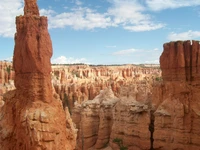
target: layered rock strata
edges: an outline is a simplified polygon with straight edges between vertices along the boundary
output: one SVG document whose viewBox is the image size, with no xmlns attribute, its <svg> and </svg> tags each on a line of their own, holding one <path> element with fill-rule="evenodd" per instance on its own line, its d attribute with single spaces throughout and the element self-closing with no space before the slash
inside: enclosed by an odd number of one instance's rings
<svg viewBox="0 0 200 150">
<path fill-rule="evenodd" d="M 82 105 L 77 104 L 74 110 L 73 109 L 72 117 L 73 121 L 77 124 L 78 130 L 79 128 L 78 134 L 77 149 L 79 150 L 83 149 L 84 150 L 92 149 L 90 150 L 99 149 L 105 147 L 109 143 L 113 120 L 112 109 L 118 100 L 119 102 L 119 98 L 115 97 L 113 92 L 112 92 L 111 88 L 106 88 L 105 90 L 101 91 L 101 93 L 92 100 L 87 101 L 82 103 Z"/>
<path fill-rule="evenodd" d="M 73 150 L 75 146 L 75 137 L 74 128 L 68 113 L 67 115 L 62 107 L 62 104 L 58 95 L 52 93 L 53 91 L 51 81 L 51 74 L 50 76 L 51 68 L 50 59 L 52 55 L 52 45 L 47 26 L 47 17 L 39 17 L 39 12 L 36 0 L 25 0 L 24 15 L 16 18 L 16 25 L 17 31 L 15 35 L 15 43 L 13 63 L 15 74 L 15 80 L 14 82 L 16 89 L 5 94 L 3 98 L 4 102 L 0 110 L 0 149 L 3 150 L 45 150 L 45 149 L 52 150 Z"/>
<path fill-rule="evenodd" d="M 150 111 L 151 107 L 150 103 L 151 99 L 150 85 L 143 83 L 133 85 L 123 86 L 120 91 L 120 96 L 117 98 L 114 94 L 111 88 L 107 88 L 92 100 L 87 101 L 81 104 L 83 105 L 76 104 L 74 109 L 72 113 L 72 118 L 75 123 L 79 129 L 78 140 L 78 149 L 82 149 L 86 150 L 90 149 L 92 150 L 104 148 L 110 145 L 114 149 L 121 149 L 117 144 L 112 141 L 119 139 L 123 141 L 123 146 L 128 148 L 132 150 L 142 149 L 147 150 L 150 148 L 150 134 L 149 130 L 150 118 Z"/>
<path fill-rule="evenodd" d="M 109 107 L 98 102 L 104 100 L 103 96 L 97 96 L 94 100 L 85 102 L 77 107 L 76 105 L 73 111 L 73 119 L 80 130 L 78 140 L 79 149 L 100 149 L 109 145 L 113 149 L 127 148 L 130 150 L 148 150 L 146 149 L 168 150 L 185 149 L 183 150 L 196 149 L 200 149 L 199 141 L 200 141 L 200 106 L 199 99 L 200 95 L 199 64 L 200 57 L 199 59 L 200 46 L 199 41 L 178 41 L 164 44 L 164 50 L 160 58 L 160 64 L 162 71 L 162 80 L 160 77 L 158 82 L 141 81 L 136 84 L 133 83 L 128 86 L 120 86 L 120 93 L 118 96 L 118 100 Z M 121 142 L 120 146 L 113 141 Z M 102 140 L 98 140 L 100 136 Z M 102 97 L 102 100 L 97 99 Z M 107 118 L 110 118 L 109 123 Z M 82 122 L 88 122 L 85 124 Z M 152 90 L 152 85 L 154 86 Z"/>
<path fill-rule="evenodd" d="M 55 92 L 59 95 L 62 101 L 64 106 L 69 106 L 70 110 L 74 108 L 74 101 L 80 104 L 85 101 L 93 99 L 99 94 L 100 90 L 102 90 L 111 85 L 113 91 L 116 96 L 119 96 L 120 87 L 125 85 L 136 84 L 141 81 L 154 83 L 153 82 L 161 77 L 161 72 L 158 65 L 154 66 L 150 65 L 146 66 L 147 65 L 141 66 L 132 65 L 112 66 L 99 66 L 77 65 L 66 66 L 58 65 L 53 65 L 52 67 L 51 78 Z M 0 62 L 0 66 L 2 69 L 1 74 L 2 72 L 2 78 L 0 77 L 0 81 L 3 81 L 0 84 L 0 93 L 1 95 L 6 92 L 10 90 L 15 89 L 14 83 L 14 79 L 15 73 L 12 66 L 12 63 L 6 62 Z M 126 76 L 123 75 L 126 74 Z"/>
<path fill-rule="evenodd" d="M 159 68 L 147 67 L 142 67 L 133 65 L 115 66 L 88 66 L 85 65 L 81 66 L 61 66 L 59 69 L 59 66 L 53 66 L 52 79 L 55 90 L 60 96 L 65 104 L 67 100 L 70 108 L 74 108 L 74 101 L 80 104 L 84 101 L 95 99 L 93 98 L 98 95 L 100 91 L 110 86 L 114 92 L 115 96 L 119 96 L 121 86 L 136 84 L 140 82 L 147 82 L 152 85 L 155 80 L 160 79 L 161 72 Z M 123 75 L 126 74 L 126 76 Z"/>
<path fill-rule="evenodd" d="M 200 95 L 200 71 L 199 73 L 200 65 L 200 46 L 199 41 L 178 41 L 164 44 L 164 50 L 160 58 L 160 64 L 162 71 L 163 83 L 155 87 L 154 92 L 153 104 L 155 109 L 154 115 L 155 117 L 153 139 L 154 137 L 154 145 L 153 143 L 155 149 L 168 150 L 182 149 L 187 150 L 196 149 L 200 149 L 200 103 L 199 99 Z"/>
<path fill-rule="evenodd" d="M 111 135 L 110 140 L 110 145 L 113 149 L 119 149 L 119 147 L 116 143 L 112 142 L 117 139 L 121 139 L 123 143 L 123 146 L 127 148 L 129 150 L 149 150 L 151 146 L 150 143 L 150 130 L 149 132 L 150 119 L 151 113 L 150 115 L 151 105 L 151 93 L 152 87 L 148 84 L 141 83 L 139 84 L 132 85 L 126 86 L 121 88 L 120 96 L 120 100 L 115 106 L 113 109 L 113 122 Z"/>
</svg>

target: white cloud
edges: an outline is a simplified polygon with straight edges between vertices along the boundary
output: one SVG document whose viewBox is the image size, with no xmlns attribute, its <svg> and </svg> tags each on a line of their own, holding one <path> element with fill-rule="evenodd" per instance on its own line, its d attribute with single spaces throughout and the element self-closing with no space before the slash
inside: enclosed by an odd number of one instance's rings
<svg viewBox="0 0 200 150">
<path fill-rule="evenodd" d="M 75 1 L 76 5 L 82 5 L 82 2 L 78 0 Z"/>
<path fill-rule="evenodd" d="M 87 60 L 88 59 L 83 58 L 79 58 L 79 59 L 71 57 L 68 58 L 64 56 L 59 56 L 61 57 L 56 58 L 51 61 L 53 65 L 54 64 L 69 64 L 80 63 L 89 64 Z"/>
<path fill-rule="evenodd" d="M 108 48 L 116 48 L 118 46 L 114 45 L 109 45 L 104 47 Z"/>
<path fill-rule="evenodd" d="M 125 26 L 124 29 L 126 29 L 130 31 L 138 32 L 145 31 L 149 31 L 159 29 L 165 26 L 164 24 L 158 23 L 160 24 L 156 24 L 150 23 L 151 24 L 147 23 L 145 24 L 141 24 L 140 26 L 140 24 L 133 26 Z"/>
<path fill-rule="evenodd" d="M 0 59 L 0 60 L 9 61 L 9 62 L 13 61 L 13 57 L 8 57 L 10 58 L 6 58 Z"/>
<path fill-rule="evenodd" d="M 167 38 L 169 38 L 167 39 L 171 41 L 182 40 L 191 40 L 197 38 L 199 38 L 200 36 L 200 31 L 196 31 L 188 30 L 190 31 L 179 33 L 177 33 L 173 32 L 169 34 Z"/>
<path fill-rule="evenodd" d="M 46 9 L 41 9 L 40 12 L 41 15 L 48 16 L 49 24 L 49 28 L 64 28 L 68 26 L 76 30 L 92 30 L 96 28 L 122 27 L 126 30 L 133 31 L 146 31 L 155 30 L 163 27 L 165 24 L 153 22 L 151 15 L 145 13 L 146 8 L 142 5 L 136 0 L 108 0 L 110 3 L 110 5 L 105 12 L 98 12 L 95 10 L 87 7 L 83 7 L 81 0 L 73 0 L 74 6 L 69 9 L 65 9 L 65 12 L 57 13 L 50 7 Z M 13 37 L 15 32 L 15 17 L 23 13 L 23 0 L 0 0 L 0 12 L 1 16 L 0 21 L 0 28 L 4 30 L 0 30 L 0 36 L 7 37 Z"/>
<path fill-rule="evenodd" d="M 110 0 L 112 3 L 112 8 L 111 6 L 108 10 L 108 14 L 113 17 L 113 21 L 117 26 L 122 25 L 123 28 L 130 31 L 134 31 L 138 32 L 142 31 L 146 31 L 155 30 L 163 27 L 166 25 L 159 23 L 160 24 L 155 24 L 150 15 L 145 13 L 146 8 L 139 3 L 138 2 L 137 0 Z"/>
<path fill-rule="evenodd" d="M 56 12 L 50 9 L 46 10 L 48 9 L 41 9 L 40 11 L 40 15 L 43 16 L 50 16 L 54 14 L 56 14 Z"/>
<path fill-rule="evenodd" d="M 153 60 L 145 61 L 145 63 L 150 64 L 159 64 L 159 59 L 155 59 L 157 60 Z"/>
<path fill-rule="evenodd" d="M 155 11 L 159 11 L 165 9 L 173 9 L 183 7 L 196 6 L 200 5 L 200 0 L 180 0 L 182 1 L 178 0 L 146 0 L 146 3 L 151 10 Z"/>
<path fill-rule="evenodd" d="M 137 49 L 132 48 L 128 49 L 114 52 L 110 57 L 114 57 L 112 58 L 117 62 L 122 64 L 123 63 L 143 63 L 154 64 L 158 64 L 159 62 L 159 58 L 161 54 L 162 53 L 161 48 L 153 48 L 148 50 L 142 49 Z"/>
<path fill-rule="evenodd" d="M 108 14 L 114 17 L 114 22 L 117 24 L 121 24 L 119 23 L 125 24 L 129 24 L 129 23 L 133 24 L 137 24 L 141 21 L 147 19 L 149 19 L 149 16 L 147 15 L 142 14 L 142 10 L 143 12 L 145 9 L 145 8 L 134 0 L 133 1 L 127 0 L 112 0 L 112 8 L 111 6 L 108 10 Z"/>
<path fill-rule="evenodd" d="M 23 0 L 0 0 L 0 15 L 1 13 L 0 22 L 0 36 L 7 37 L 14 37 L 14 34 L 16 30 L 15 23 L 15 17 L 21 14 L 23 14 Z"/>
<path fill-rule="evenodd" d="M 156 51 L 160 50 L 157 48 L 152 49 L 155 51 Z"/>
<path fill-rule="evenodd" d="M 69 11 L 58 14 L 52 14 L 54 13 L 48 14 L 49 20 L 49 27 L 52 28 L 63 28 L 67 26 L 69 26 L 76 30 L 92 30 L 96 28 L 120 27 L 122 27 L 126 30 L 135 31 L 146 31 L 155 30 L 164 27 L 164 24 L 160 23 L 155 23 L 150 15 L 144 13 L 145 9 L 145 7 L 144 7 L 135 0 L 110 0 L 111 7 L 108 8 L 104 13 L 100 13 L 95 10 L 85 7 L 78 6 L 73 8 Z"/>
<path fill-rule="evenodd" d="M 108 17 L 104 14 L 101 14 L 92 10 L 88 8 L 86 8 L 78 7 L 80 8 L 72 9 L 72 12 L 66 12 L 53 16 L 49 16 L 49 27 L 52 28 L 63 28 L 67 26 L 71 26 L 73 29 L 78 30 L 84 29 L 89 30 L 96 28 L 105 28 L 113 25 L 112 24 L 110 17 Z"/>
<path fill-rule="evenodd" d="M 133 49 L 122 50 L 112 53 L 112 55 L 129 55 L 136 52 L 137 50 L 138 52 L 138 50 L 131 48 Z"/>
</svg>

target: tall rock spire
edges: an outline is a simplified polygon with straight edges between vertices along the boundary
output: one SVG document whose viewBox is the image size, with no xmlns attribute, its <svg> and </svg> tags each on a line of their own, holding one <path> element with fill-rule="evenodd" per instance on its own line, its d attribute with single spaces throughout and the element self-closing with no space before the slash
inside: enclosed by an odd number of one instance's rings
<svg viewBox="0 0 200 150">
<path fill-rule="evenodd" d="M 16 17 L 16 25 L 17 31 L 15 35 L 15 42 L 13 62 L 15 73 L 15 82 L 16 90 L 11 91 L 6 94 L 3 99 L 5 102 L 4 106 L 0 110 L 0 150 L 44 150 L 73 150 L 75 146 L 75 133 L 70 116 L 68 112 L 64 112 L 61 101 L 56 94 L 53 94 L 51 79 L 51 66 L 50 59 L 52 55 L 52 44 L 48 30 L 47 17 L 40 17 L 36 0 L 25 0 L 24 15 Z"/>
<path fill-rule="evenodd" d="M 37 0 L 24 0 L 25 5 L 24 8 L 24 15 L 35 15 L 39 16 L 39 10 L 37 4 Z"/>
<path fill-rule="evenodd" d="M 46 102 L 51 102 L 52 98 L 52 93 L 51 78 L 50 74 L 51 70 L 51 66 L 50 59 L 52 55 L 52 43 L 48 32 L 48 28 L 47 17 L 42 16 L 41 18 L 39 15 L 38 6 L 37 8 L 36 0 L 25 0 L 24 16 L 20 16 L 16 18 L 16 24 L 17 32 L 15 36 L 15 43 L 13 63 L 16 74 L 15 87 L 16 85 L 17 90 L 22 91 L 26 91 L 27 95 L 31 101 L 35 101 L 40 100 Z"/>
</svg>

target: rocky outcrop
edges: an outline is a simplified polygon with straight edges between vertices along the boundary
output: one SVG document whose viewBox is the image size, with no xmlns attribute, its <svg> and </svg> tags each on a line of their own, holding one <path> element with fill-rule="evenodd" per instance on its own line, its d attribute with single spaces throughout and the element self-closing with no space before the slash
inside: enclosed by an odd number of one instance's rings
<svg viewBox="0 0 200 150">
<path fill-rule="evenodd" d="M 121 139 L 123 143 L 123 146 L 128 148 L 130 150 L 149 150 L 151 146 L 150 145 L 150 130 L 149 132 L 150 119 L 151 113 L 150 115 L 151 106 L 150 101 L 151 103 L 151 92 L 152 88 L 151 86 L 150 88 L 148 84 L 140 83 L 142 84 L 138 84 L 126 86 L 121 88 L 120 96 L 120 100 L 115 106 L 113 109 L 113 122 L 111 135 L 110 142 L 110 146 L 114 149 L 118 149 L 119 147 L 116 143 L 112 142 L 117 139 Z"/>
<path fill-rule="evenodd" d="M 200 62 L 200 46 L 199 41 L 178 41 L 164 44 L 164 50 L 160 58 L 160 65 L 162 70 L 163 82 L 155 87 L 153 97 L 153 105 L 155 109 L 154 116 L 155 117 L 153 139 L 154 137 L 154 145 L 153 143 L 155 149 L 169 150 L 182 149 L 186 150 L 195 149 L 200 149 L 200 127 L 200 104 L 199 100 L 200 94 L 200 76 L 199 72 Z"/>
<path fill-rule="evenodd" d="M 200 47 L 199 45 L 199 41 L 179 41 L 175 42 L 165 43 L 163 47 L 164 47 L 164 50 L 160 58 L 160 66 L 162 70 L 162 76 L 164 81 L 198 81 L 200 78 L 199 70 L 200 62 L 200 55 L 199 51 Z"/>
<path fill-rule="evenodd" d="M 15 85 L 16 89 L 5 94 L 3 98 L 4 102 L 0 110 L 0 150 L 6 150 L 10 149 L 15 150 L 34 150 L 38 149 L 42 150 L 46 149 L 53 150 L 53 149 L 60 150 L 73 150 L 75 146 L 75 132 L 69 114 L 65 114 L 59 96 L 53 93 L 51 81 L 51 74 L 50 76 L 51 68 L 50 59 L 52 55 L 52 45 L 47 26 L 47 17 L 39 17 L 39 11 L 35 0 L 25 0 L 24 15 L 16 18 L 17 33 L 15 35 L 15 43 L 13 63 L 15 74 Z"/>
<path fill-rule="evenodd" d="M 150 115 L 151 104 L 150 106 L 151 96 L 151 91 L 152 87 L 147 83 L 141 83 L 139 84 L 123 86 L 120 91 L 120 95 L 117 99 L 112 90 L 111 87 L 104 90 L 97 96 L 93 100 L 89 100 L 81 104 L 83 105 L 76 104 L 72 113 L 72 118 L 79 130 L 78 139 L 78 149 L 83 149 L 85 150 L 90 149 L 92 150 L 104 148 L 110 146 L 116 150 L 120 148 L 117 144 L 112 141 L 119 139 L 123 141 L 123 146 L 132 149 L 141 149 L 148 150 L 150 147 L 150 134 L 149 129 L 150 119 L 151 113 Z"/>
<path fill-rule="evenodd" d="M 105 90 L 101 91 L 99 95 L 94 98 L 94 100 L 90 100 L 82 103 L 82 105 L 77 104 L 74 109 L 72 114 L 72 118 L 75 123 L 76 123 L 79 130 L 78 134 L 77 149 L 82 149 L 86 150 L 91 149 L 91 150 L 98 149 L 105 147 L 108 145 L 110 138 L 111 131 L 113 118 L 112 115 L 112 109 L 113 107 L 119 99 L 115 97 L 113 92 L 112 92 L 111 88 L 106 88 Z"/>
<path fill-rule="evenodd" d="M 52 80 L 55 90 L 60 96 L 65 105 L 67 100 L 70 108 L 73 109 L 74 105 L 74 101 L 80 104 L 84 101 L 95 99 L 93 98 L 98 95 L 100 91 L 110 86 L 111 86 L 113 92 L 114 92 L 115 96 L 119 96 L 120 92 L 120 87 L 125 85 L 136 84 L 140 82 L 147 82 L 152 85 L 155 80 L 160 79 L 161 72 L 159 68 L 154 67 L 150 67 L 130 65 L 116 66 L 99 66 L 75 65 L 73 66 L 59 66 L 53 66 L 52 76 Z"/>
<path fill-rule="evenodd" d="M 62 101 L 64 106 L 69 106 L 69 110 L 73 109 L 74 105 L 74 101 L 80 104 L 85 101 L 93 99 L 99 94 L 100 90 L 102 90 L 111 85 L 113 91 L 116 96 L 119 96 L 120 91 L 120 87 L 126 85 L 135 84 L 141 81 L 154 83 L 152 81 L 156 80 L 160 78 L 161 72 L 158 65 L 156 66 L 150 66 L 152 65 L 146 66 L 127 65 L 117 66 L 99 66 L 77 65 L 66 66 L 64 65 L 53 65 L 52 67 L 51 78 L 55 92 L 59 95 Z M 15 73 L 13 69 L 12 63 L 8 62 L 0 62 L 1 73 L 0 76 L 0 81 L 3 83 L 0 83 L 0 93 L 1 95 L 10 90 L 15 89 L 14 83 L 14 79 Z M 2 79 L 1 77 L 2 74 Z"/>
<path fill-rule="evenodd" d="M 200 95 L 199 64 L 199 57 L 200 47 L 199 41 L 178 41 L 164 44 L 164 50 L 160 58 L 160 64 L 162 71 L 162 77 L 157 79 L 158 82 L 153 82 L 147 78 L 144 80 L 133 82 L 129 82 L 129 85 L 121 84 L 118 97 L 118 101 L 109 107 L 100 103 L 100 105 L 96 98 L 91 101 L 87 101 L 77 107 L 76 105 L 73 111 L 73 119 L 80 130 L 78 140 L 79 149 L 91 149 L 93 150 L 102 148 L 108 145 L 114 149 L 127 148 L 131 150 L 145 150 L 149 149 L 166 150 L 170 149 L 171 150 L 182 149 L 186 150 L 193 149 L 199 149 L 200 147 L 199 140 L 200 142 L 200 104 L 198 99 Z M 122 73 L 123 78 L 129 79 L 130 72 L 128 71 Z M 117 89 L 117 87 L 114 83 L 112 89 Z M 111 119 L 108 121 L 105 117 Z M 85 124 L 82 122 L 88 122 Z M 120 142 L 117 145 L 116 142 Z"/>
</svg>

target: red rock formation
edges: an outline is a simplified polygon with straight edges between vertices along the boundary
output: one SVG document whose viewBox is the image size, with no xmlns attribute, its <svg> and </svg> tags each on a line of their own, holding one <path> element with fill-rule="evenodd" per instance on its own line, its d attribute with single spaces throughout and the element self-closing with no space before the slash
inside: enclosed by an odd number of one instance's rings
<svg viewBox="0 0 200 150">
<path fill-rule="evenodd" d="M 74 122 L 76 123 L 79 130 L 78 135 L 77 148 L 81 150 L 81 149 L 85 149 L 85 150 L 89 149 L 89 148 L 93 150 L 102 148 L 109 143 L 112 125 L 113 118 L 112 115 L 112 109 L 113 107 L 119 99 L 119 98 L 115 97 L 113 92 L 112 92 L 111 88 L 107 88 L 103 91 L 101 91 L 101 93 L 92 100 L 82 103 L 82 106 L 78 105 L 77 104 L 74 110 L 73 109 L 72 117 Z"/>
<path fill-rule="evenodd" d="M 114 107 L 112 113 L 113 111 L 113 122 L 112 129 L 110 137 L 110 145 L 113 149 L 117 149 L 120 147 L 114 143 L 113 142 L 114 139 L 121 139 L 123 142 L 124 147 L 126 147 L 130 150 L 149 150 L 150 148 L 150 134 L 149 130 L 150 118 L 150 113 L 151 89 L 153 89 L 147 85 L 150 83 L 144 84 L 145 83 L 141 83 L 139 84 L 131 85 L 122 87 L 120 91 L 120 100 Z"/>
<path fill-rule="evenodd" d="M 73 150 L 75 146 L 75 136 L 72 124 L 68 113 L 67 118 L 62 106 L 61 102 L 57 96 L 53 94 L 50 75 L 51 69 L 50 59 L 52 55 L 52 46 L 47 27 L 47 17 L 39 17 L 39 11 L 35 0 L 25 0 L 24 15 L 16 18 L 17 32 L 15 36 L 15 43 L 14 56 L 13 60 L 15 73 L 15 82 L 16 90 L 10 91 L 4 95 L 4 101 L 5 103 L 0 110 L 0 150 L 6 150 L 10 149 L 15 150 L 34 150 L 38 149 L 45 150 L 43 149 L 66 150 Z"/>
<path fill-rule="evenodd" d="M 200 49 L 199 42 L 197 41 L 192 41 L 192 45 L 190 41 L 178 41 L 176 42 L 172 42 L 164 44 L 164 50 L 160 58 L 160 64 L 161 66 L 163 79 L 166 81 L 194 81 L 192 80 L 196 81 L 200 79 L 199 69 L 200 63 L 200 59 L 199 61 L 200 56 L 199 49 Z"/>
<path fill-rule="evenodd" d="M 154 140 L 154 145 L 153 143 L 155 149 L 169 150 L 182 149 L 187 150 L 196 149 L 194 150 L 200 149 L 200 104 L 199 100 L 200 94 L 200 74 L 199 70 L 200 66 L 200 46 L 199 41 L 192 41 L 192 43 L 189 41 L 178 41 L 164 44 L 164 50 L 160 58 L 160 63 L 162 71 L 163 83 L 155 87 L 153 97 L 153 104 L 155 108 L 155 113 L 154 132 L 153 136 Z"/>
<path fill-rule="evenodd" d="M 14 72 L 12 66 L 13 65 L 9 62 L 4 61 L 0 61 L 0 84 L 10 83 L 9 82 L 10 80 L 14 80 Z"/>
<path fill-rule="evenodd" d="M 150 115 L 151 87 L 147 86 L 149 85 L 141 82 L 140 84 L 130 85 L 121 87 L 120 92 L 119 98 L 115 97 L 111 87 L 107 88 L 100 92 L 100 94 L 93 99 L 82 103 L 82 105 L 76 104 L 72 112 L 72 118 L 79 130 L 78 135 L 78 149 L 90 149 L 94 150 L 103 148 L 110 145 L 114 149 L 119 149 L 119 146 L 112 142 L 115 139 L 122 139 L 124 146 L 131 150 L 141 149 L 146 150 L 150 149 L 150 134 L 149 129 L 150 119 Z"/>
<path fill-rule="evenodd" d="M 52 72 L 53 83 L 55 90 L 60 96 L 64 103 L 63 95 L 66 95 L 67 99 L 68 99 L 70 108 L 73 109 L 74 105 L 74 102 L 82 103 L 82 102 L 87 100 L 91 100 L 99 94 L 100 90 L 102 90 L 111 85 L 113 91 L 116 96 L 119 96 L 120 88 L 121 86 L 126 85 L 135 84 L 142 81 L 147 82 L 152 82 L 156 77 L 160 77 L 160 69 L 156 68 L 150 68 L 148 67 L 144 68 L 132 65 L 126 66 L 86 66 L 88 65 L 79 66 L 73 65 L 75 66 L 53 66 L 53 74 Z M 123 76 L 123 72 L 126 72 L 126 77 Z M 73 90 L 73 86 L 77 87 Z"/>
</svg>

